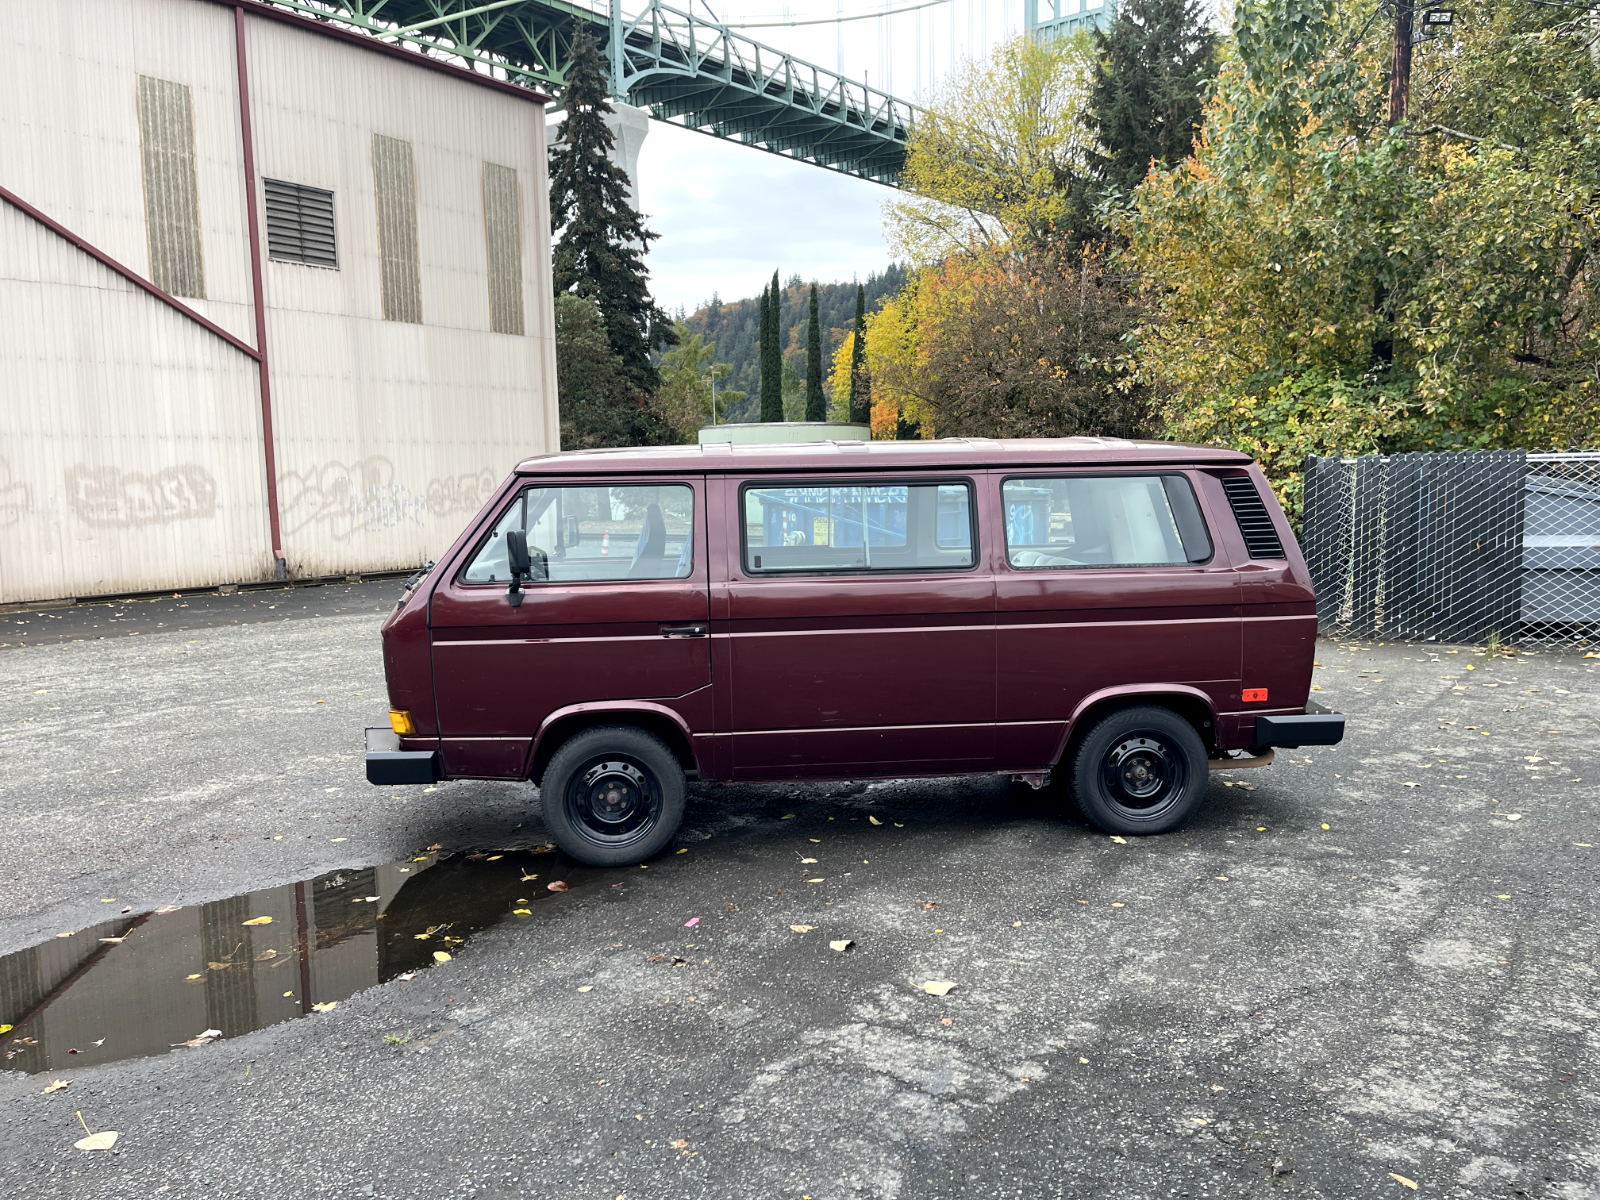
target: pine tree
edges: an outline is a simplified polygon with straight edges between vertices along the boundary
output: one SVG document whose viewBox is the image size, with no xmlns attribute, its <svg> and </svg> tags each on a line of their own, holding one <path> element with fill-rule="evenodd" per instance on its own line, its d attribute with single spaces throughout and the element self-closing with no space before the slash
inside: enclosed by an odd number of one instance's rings
<svg viewBox="0 0 1600 1200">
<path fill-rule="evenodd" d="M 871 424 L 871 383 L 865 360 L 865 288 L 858 283 L 851 367 L 851 392 L 850 419 L 854 424 Z"/>
<path fill-rule="evenodd" d="M 762 422 L 780 422 L 784 419 L 782 389 L 782 362 L 780 345 L 781 313 L 781 291 L 778 274 L 775 269 L 769 291 L 761 350 L 761 374 L 760 409 Z"/>
<path fill-rule="evenodd" d="M 1202 121 L 1202 107 L 1207 86 L 1217 69 L 1216 35 L 1209 29 L 1201 0 L 1122 0 L 1108 32 L 1095 28 L 1096 65 L 1086 117 L 1106 153 L 1090 157 L 1096 180 L 1085 203 L 1091 204 L 1114 191 L 1125 197 L 1143 180 L 1153 160 L 1159 168 L 1170 168 L 1189 156 Z"/>
<path fill-rule="evenodd" d="M 641 216 L 628 204 L 628 175 L 607 157 L 615 141 L 602 116 L 614 112 L 605 95 L 605 70 L 594 38 L 581 26 L 573 40 L 571 65 L 563 101 L 567 114 L 559 143 L 550 153 L 550 208 L 552 227 L 557 233 L 553 257 L 553 278 L 555 294 L 572 293 L 593 301 L 601 315 L 608 343 L 621 362 L 622 373 L 643 393 L 654 393 L 660 377 L 652 361 L 652 347 L 673 342 L 671 319 L 650 298 L 644 254 L 659 235 L 647 229 Z"/>
<path fill-rule="evenodd" d="M 823 389 L 823 355 L 817 286 L 814 282 L 810 287 L 809 314 L 807 333 L 807 362 L 805 404 L 805 420 L 810 421 L 824 421 L 826 417 L 826 400 Z"/>
</svg>

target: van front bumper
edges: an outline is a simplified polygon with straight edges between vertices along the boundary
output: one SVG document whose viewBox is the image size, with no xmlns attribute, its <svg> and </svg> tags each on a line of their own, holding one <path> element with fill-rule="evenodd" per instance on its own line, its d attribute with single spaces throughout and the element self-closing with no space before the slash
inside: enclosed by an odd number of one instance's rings
<svg viewBox="0 0 1600 1200">
<path fill-rule="evenodd" d="M 1342 741 L 1345 729 L 1345 715 L 1310 701 L 1302 714 L 1262 715 L 1255 717 L 1255 744 L 1257 753 L 1269 747 L 1284 748 L 1297 748 L 1310 745 L 1333 745 Z"/>
<path fill-rule="evenodd" d="M 390 728 L 369 728 L 365 729 L 366 741 L 366 770 L 368 782 L 375 785 L 388 786 L 408 784 L 432 784 L 440 778 L 438 752 L 434 750 L 408 751 L 401 749 L 399 736 Z"/>
</svg>

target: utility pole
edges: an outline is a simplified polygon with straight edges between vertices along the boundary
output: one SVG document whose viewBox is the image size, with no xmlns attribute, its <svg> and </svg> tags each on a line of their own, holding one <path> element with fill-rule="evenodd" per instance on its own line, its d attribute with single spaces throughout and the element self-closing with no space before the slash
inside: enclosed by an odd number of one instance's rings
<svg viewBox="0 0 1600 1200">
<path fill-rule="evenodd" d="M 1413 43 L 1414 0 L 1394 0 L 1396 8 L 1396 19 L 1391 73 L 1388 123 L 1391 127 L 1407 118 L 1409 106 Z"/>
</svg>

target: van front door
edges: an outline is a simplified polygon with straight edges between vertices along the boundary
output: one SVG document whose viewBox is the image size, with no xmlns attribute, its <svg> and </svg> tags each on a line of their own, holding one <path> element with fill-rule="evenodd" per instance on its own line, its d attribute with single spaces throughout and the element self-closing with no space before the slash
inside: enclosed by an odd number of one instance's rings
<svg viewBox="0 0 1600 1200">
<path fill-rule="evenodd" d="M 652 700 L 681 713 L 691 729 L 710 730 L 712 719 L 703 477 L 570 482 L 532 481 L 520 490 L 432 596 L 432 651 L 442 753 L 449 776 L 516 778 L 525 774 L 531 740 L 547 717 L 558 709 L 596 701 Z M 510 568 L 507 535 L 520 530 L 526 540 L 532 570 L 514 607 L 509 596 Z"/>
<path fill-rule="evenodd" d="M 881 480 L 727 481 L 725 494 L 732 518 L 726 580 L 718 584 L 717 647 L 730 664 L 731 688 L 722 725 L 731 739 L 731 774 L 736 778 L 780 778 L 982 771 L 992 763 L 994 748 L 994 579 L 977 543 L 977 490 L 969 478 L 913 477 Z"/>
</svg>

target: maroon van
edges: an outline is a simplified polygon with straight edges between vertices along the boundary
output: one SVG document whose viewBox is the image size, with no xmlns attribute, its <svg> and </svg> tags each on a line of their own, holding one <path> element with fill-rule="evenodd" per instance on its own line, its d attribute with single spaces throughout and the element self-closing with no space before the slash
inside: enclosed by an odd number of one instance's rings
<svg viewBox="0 0 1600 1200">
<path fill-rule="evenodd" d="M 367 778 L 383 787 L 460 778 L 530 780 L 540 786 L 544 819 L 560 848 L 595 865 L 639 862 L 662 850 L 681 822 L 688 779 L 753 781 L 1001 774 L 1042 786 L 1055 776 L 1090 823 L 1113 833 L 1161 833 L 1181 825 L 1202 798 L 1211 768 L 1263 764 L 1275 748 L 1339 742 L 1345 717 L 1308 702 L 1317 620 L 1310 576 L 1288 524 L 1260 469 L 1241 453 L 1174 444 L 1078 438 L 691 446 L 564 453 L 524 461 L 435 566 L 412 580 L 382 630 L 392 729 L 368 730 Z"/>
</svg>

